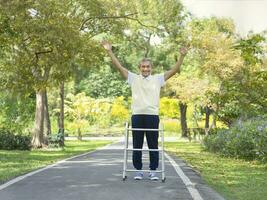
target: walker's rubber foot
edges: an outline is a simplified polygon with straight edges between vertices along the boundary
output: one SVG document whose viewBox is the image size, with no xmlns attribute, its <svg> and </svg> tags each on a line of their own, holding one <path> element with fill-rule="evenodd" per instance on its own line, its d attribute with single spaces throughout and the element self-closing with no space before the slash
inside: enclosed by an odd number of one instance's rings
<svg viewBox="0 0 267 200">
<path fill-rule="evenodd" d="M 163 179 L 162 178 L 162 183 L 165 183 L 166 177 Z"/>
<path fill-rule="evenodd" d="M 121 180 L 125 181 L 127 178 L 127 176 L 126 176 Z"/>
</svg>

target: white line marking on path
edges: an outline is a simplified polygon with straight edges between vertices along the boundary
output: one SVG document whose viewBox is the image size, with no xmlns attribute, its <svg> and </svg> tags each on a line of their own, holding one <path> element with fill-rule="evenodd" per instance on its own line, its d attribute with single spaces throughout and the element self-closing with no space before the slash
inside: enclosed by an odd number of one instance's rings
<svg viewBox="0 0 267 200">
<path fill-rule="evenodd" d="M 171 164 L 174 168 L 178 175 L 179 175 L 183 182 L 186 186 L 190 194 L 194 200 L 203 200 L 203 199 L 198 191 L 194 186 L 194 185 L 191 181 L 184 173 L 178 164 L 165 152 L 165 156 L 167 157 Z"/>
</svg>

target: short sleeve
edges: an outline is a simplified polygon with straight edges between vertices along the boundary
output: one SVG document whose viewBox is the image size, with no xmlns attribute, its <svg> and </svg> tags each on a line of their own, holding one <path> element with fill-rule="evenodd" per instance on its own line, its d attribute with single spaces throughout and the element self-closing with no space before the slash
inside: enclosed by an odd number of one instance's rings
<svg viewBox="0 0 267 200">
<path fill-rule="evenodd" d="M 164 86 L 165 82 L 164 75 L 164 73 L 160 74 L 159 75 L 158 73 L 157 78 L 161 87 Z"/>
<path fill-rule="evenodd" d="M 132 85 L 134 78 L 134 77 L 137 75 L 129 71 L 128 72 L 128 76 L 127 83 L 130 85 Z"/>
</svg>

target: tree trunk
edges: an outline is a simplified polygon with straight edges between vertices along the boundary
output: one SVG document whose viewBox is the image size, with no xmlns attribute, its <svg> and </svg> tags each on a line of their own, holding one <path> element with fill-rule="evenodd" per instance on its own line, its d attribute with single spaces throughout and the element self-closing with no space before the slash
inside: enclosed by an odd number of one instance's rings
<svg viewBox="0 0 267 200">
<path fill-rule="evenodd" d="M 35 119 L 35 123 L 33 132 L 32 145 L 35 148 L 40 148 L 45 145 L 44 142 L 44 137 L 43 133 L 44 129 L 44 94 L 45 90 L 40 90 L 36 91 L 36 106 Z"/>
<path fill-rule="evenodd" d="M 44 95 L 44 142 L 47 146 L 48 144 L 48 136 L 51 135 L 51 124 L 49 115 L 48 104 L 47 94 L 47 90 L 45 90 Z"/>
<path fill-rule="evenodd" d="M 195 104 L 194 109 L 193 117 L 196 124 L 197 128 L 199 128 L 198 120 L 197 116 L 196 112 L 197 114 L 197 108 Z"/>
<path fill-rule="evenodd" d="M 64 135 L 64 82 L 63 80 L 60 86 L 60 108 L 59 123 L 59 132 L 63 134 L 63 137 Z M 64 144 L 64 137 L 63 138 L 63 146 Z"/>
<path fill-rule="evenodd" d="M 60 130 L 61 125 L 59 124 L 61 124 L 60 121 L 60 110 L 57 114 L 56 112 L 57 122 L 59 132 Z"/>
<path fill-rule="evenodd" d="M 186 117 L 187 105 L 183 103 L 179 103 L 180 111 L 180 119 L 182 131 L 182 137 L 188 137 L 187 130 L 188 129 L 187 126 L 187 121 Z"/>
<path fill-rule="evenodd" d="M 214 111 L 212 121 L 211 128 L 216 128 L 217 126 L 216 125 L 216 121 L 217 115 Z"/>
<path fill-rule="evenodd" d="M 209 107 L 207 105 L 205 108 L 205 128 L 209 128 L 210 115 L 210 111 L 211 111 Z"/>
<path fill-rule="evenodd" d="M 211 110 L 208 105 L 207 107 L 206 105 L 205 110 L 205 134 L 207 135 L 209 131 L 209 127 L 211 126 L 209 126 L 210 116 Z"/>
<path fill-rule="evenodd" d="M 78 130 L 78 132 L 77 139 L 81 141 L 82 139 L 81 131 L 79 127 Z"/>
</svg>

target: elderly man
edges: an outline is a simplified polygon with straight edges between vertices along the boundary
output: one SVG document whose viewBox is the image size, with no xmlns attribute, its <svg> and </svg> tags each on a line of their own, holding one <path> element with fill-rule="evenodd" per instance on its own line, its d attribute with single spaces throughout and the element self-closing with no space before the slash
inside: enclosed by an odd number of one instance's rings
<svg viewBox="0 0 267 200">
<path fill-rule="evenodd" d="M 124 68 L 115 56 L 112 50 L 112 44 L 106 41 L 101 42 L 103 46 L 107 51 L 108 55 L 110 56 L 115 67 L 120 73 L 124 79 L 126 79 L 128 83 L 131 87 L 132 95 L 132 115 L 131 120 L 132 128 L 153 129 L 158 129 L 159 123 L 159 110 L 160 90 L 161 88 L 167 80 L 178 72 L 180 72 L 180 67 L 187 52 L 187 48 L 180 48 L 180 57 L 174 66 L 169 70 L 164 73 L 160 74 L 152 75 L 152 61 L 146 58 L 142 59 L 139 65 L 139 75 L 131 72 Z M 158 149 L 158 139 L 159 135 L 158 132 L 154 132 L 148 131 L 146 133 L 143 131 L 133 131 L 133 148 L 142 149 L 144 139 L 144 135 L 146 135 L 147 143 L 149 149 Z M 150 159 L 150 163 L 149 167 L 150 169 L 149 178 L 152 180 L 159 180 L 156 174 L 154 171 L 158 168 L 159 160 L 159 151 L 150 151 L 149 154 Z M 142 180 L 144 175 L 142 171 L 142 151 L 133 151 L 133 163 L 134 167 L 138 170 L 134 178 L 136 180 Z"/>
</svg>

